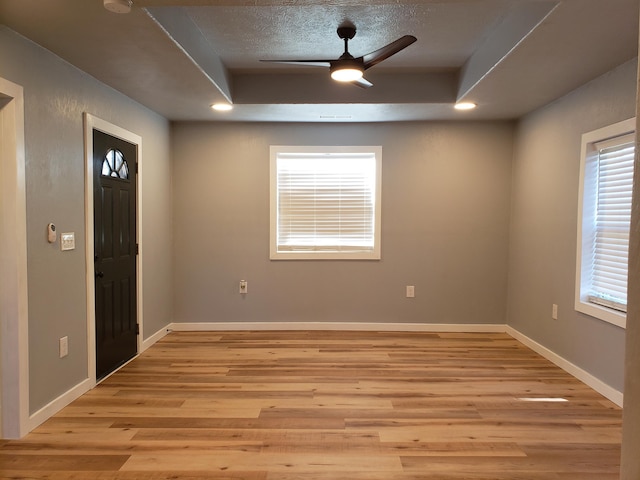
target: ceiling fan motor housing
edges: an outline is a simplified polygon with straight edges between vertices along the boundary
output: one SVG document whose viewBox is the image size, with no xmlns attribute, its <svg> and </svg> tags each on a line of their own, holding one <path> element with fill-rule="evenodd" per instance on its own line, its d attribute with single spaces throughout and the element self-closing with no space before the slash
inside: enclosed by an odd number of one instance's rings
<svg viewBox="0 0 640 480">
<path fill-rule="evenodd" d="M 330 70 L 332 74 L 335 70 L 352 69 L 364 71 L 364 66 L 362 61 L 349 56 L 350 57 L 342 57 L 338 60 L 331 63 Z"/>
<path fill-rule="evenodd" d="M 338 27 L 337 32 L 338 36 L 342 39 L 350 40 L 355 37 L 356 32 L 356 28 L 352 26 L 340 26 L 342 27 Z"/>
</svg>

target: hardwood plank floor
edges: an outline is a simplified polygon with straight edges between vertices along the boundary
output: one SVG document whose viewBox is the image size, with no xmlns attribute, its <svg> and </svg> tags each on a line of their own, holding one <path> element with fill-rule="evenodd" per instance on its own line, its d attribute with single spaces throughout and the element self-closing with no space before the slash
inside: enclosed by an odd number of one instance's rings
<svg viewBox="0 0 640 480">
<path fill-rule="evenodd" d="M 0 441 L 0 475 L 1 479 L 104 480 L 234 479 L 243 480 L 618 480 L 621 434 L 621 410 L 611 402 L 506 334 L 281 331 L 277 332 L 172 332 L 142 355 L 19 441 Z"/>
</svg>

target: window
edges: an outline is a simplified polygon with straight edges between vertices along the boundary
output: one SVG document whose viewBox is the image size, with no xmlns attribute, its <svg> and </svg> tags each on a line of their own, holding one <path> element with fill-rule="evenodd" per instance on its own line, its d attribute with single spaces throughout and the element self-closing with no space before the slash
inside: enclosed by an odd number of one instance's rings
<svg viewBox="0 0 640 480">
<path fill-rule="evenodd" d="M 123 153 L 119 150 L 115 149 L 109 149 L 103 159 L 101 175 L 104 176 L 118 178 L 127 180 L 129 177 L 129 170 L 127 162 L 124 157 Z"/>
<path fill-rule="evenodd" d="M 305 147 L 271 146 L 271 226 L 270 259 L 380 259 L 380 201 L 381 179 L 381 147 Z"/>
<path fill-rule="evenodd" d="M 628 257 L 635 145 L 635 118 L 583 135 L 581 165 L 580 208 L 578 226 L 578 247 L 575 309 L 622 327 L 626 324 Z"/>
</svg>

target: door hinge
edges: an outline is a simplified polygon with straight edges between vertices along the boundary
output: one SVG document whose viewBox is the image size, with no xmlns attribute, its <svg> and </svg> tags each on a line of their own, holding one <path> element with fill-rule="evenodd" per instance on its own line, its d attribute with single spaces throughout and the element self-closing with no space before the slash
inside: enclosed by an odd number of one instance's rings
<svg viewBox="0 0 640 480">
<path fill-rule="evenodd" d="M 138 255 L 139 255 L 139 244 L 136 243 L 135 250 L 135 254 Z"/>
<path fill-rule="evenodd" d="M 135 173 L 138 174 L 139 170 L 138 163 L 137 161 L 135 164 Z"/>
<path fill-rule="evenodd" d="M 140 334 L 140 326 L 138 322 L 136 325 L 135 332 L 135 334 L 138 335 Z"/>
</svg>

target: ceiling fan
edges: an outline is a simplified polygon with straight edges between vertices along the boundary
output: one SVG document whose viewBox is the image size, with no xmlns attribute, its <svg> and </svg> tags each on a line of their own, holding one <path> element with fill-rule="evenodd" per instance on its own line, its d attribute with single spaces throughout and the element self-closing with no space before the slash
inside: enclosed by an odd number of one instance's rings
<svg viewBox="0 0 640 480">
<path fill-rule="evenodd" d="M 416 37 L 410 35 L 406 35 L 379 49 L 364 55 L 356 58 L 351 55 L 348 50 L 348 41 L 355 37 L 356 31 L 355 26 L 349 24 L 340 26 L 337 30 L 338 37 L 344 40 L 345 50 L 343 54 L 337 59 L 293 60 L 262 60 L 260 61 L 267 62 L 326 67 L 330 68 L 331 77 L 335 80 L 343 82 L 348 82 L 363 88 L 368 88 L 374 85 L 363 77 L 364 71 L 374 66 L 393 55 L 399 52 L 416 41 Z"/>
</svg>

